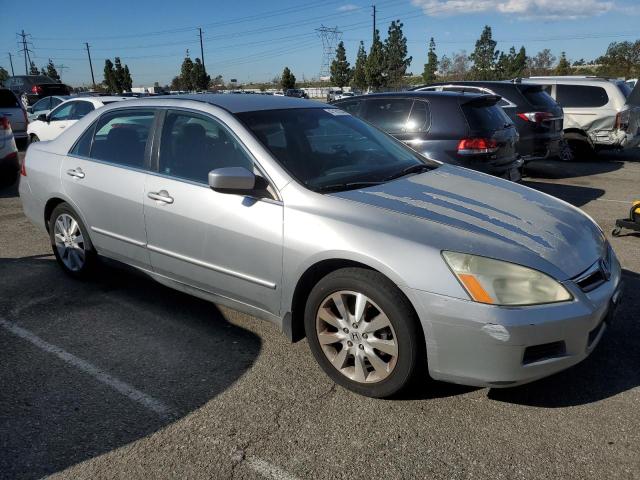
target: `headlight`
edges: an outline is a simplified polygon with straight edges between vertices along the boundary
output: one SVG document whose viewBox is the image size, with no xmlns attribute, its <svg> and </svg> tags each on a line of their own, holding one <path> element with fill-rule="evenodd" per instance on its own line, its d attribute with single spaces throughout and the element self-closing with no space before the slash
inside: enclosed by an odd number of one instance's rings
<svg viewBox="0 0 640 480">
<path fill-rule="evenodd" d="M 544 273 L 525 267 L 511 263 L 473 255 L 454 252 L 442 251 L 444 259 L 472 299 L 477 302 L 488 304 L 516 306 L 551 303 L 571 300 L 572 296 L 561 284 Z"/>
</svg>

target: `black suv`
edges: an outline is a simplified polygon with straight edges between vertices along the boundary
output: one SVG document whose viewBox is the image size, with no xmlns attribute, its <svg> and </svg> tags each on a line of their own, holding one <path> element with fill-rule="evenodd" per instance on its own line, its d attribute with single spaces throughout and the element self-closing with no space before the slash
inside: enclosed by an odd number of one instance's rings
<svg viewBox="0 0 640 480">
<path fill-rule="evenodd" d="M 513 122 L 521 136 L 518 145 L 518 153 L 527 161 L 557 156 L 561 153 L 561 144 L 563 136 L 563 113 L 562 109 L 549 94 L 545 92 L 542 86 L 521 83 L 510 81 L 458 81 L 460 82 L 441 83 L 418 87 L 414 91 L 454 91 L 468 93 L 478 93 L 498 95 L 502 98 L 498 103 Z"/>
<path fill-rule="evenodd" d="M 308 96 L 304 90 L 300 89 L 289 89 L 285 91 L 285 96 L 291 97 L 304 98 L 308 98 Z"/>
<path fill-rule="evenodd" d="M 430 92 L 415 91 L 366 95 L 336 101 L 332 104 L 371 123 L 409 145 L 429 158 L 469 168 L 516 181 L 521 180 L 521 167 L 523 163 L 517 152 L 518 133 L 511 120 L 498 105 L 501 97 L 494 95 L 467 94 L 458 92 Z"/>
<path fill-rule="evenodd" d="M 61 96 L 70 95 L 71 91 L 70 87 L 64 84 L 58 82 L 44 75 L 24 75 L 22 76 L 15 76 L 7 78 L 4 82 L 5 88 L 9 89 L 27 105 L 31 105 L 40 99 L 49 96 Z"/>
</svg>

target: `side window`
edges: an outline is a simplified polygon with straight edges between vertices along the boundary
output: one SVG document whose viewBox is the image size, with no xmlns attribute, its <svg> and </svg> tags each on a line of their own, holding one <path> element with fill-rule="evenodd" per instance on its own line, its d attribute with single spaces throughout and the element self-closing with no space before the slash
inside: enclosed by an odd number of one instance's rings
<svg viewBox="0 0 640 480">
<path fill-rule="evenodd" d="M 51 108 L 54 108 L 61 103 L 62 103 L 63 100 L 54 97 L 50 97 L 51 99 Z"/>
<path fill-rule="evenodd" d="M 146 148 L 154 118 L 154 110 L 128 110 L 113 111 L 102 116 L 96 125 L 94 138 L 90 153 L 91 158 L 130 167 L 143 168 Z"/>
<path fill-rule="evenodd" d="M 160 145 L 159 169 L 160 173 L 206 184 L 208 180 L 208 173 L 212 170 L 225 167 L 244 167 L 253 172 L 253 161 L 237 141 L 222 124 L 212 118 L 184 112 L 174 111 L 169 111 L 165 118 Z"/>
<path fill-rule="evenodd" d="M 607 104 L 609 100 L 608 96 L 604 88 L 595 86 L 577 85 L 568 85 L 558 84 L 556 87 L 556 100 L 562 107 L 575 108 L 601 107 Z"/>
<path fill-rule="evenodd" d="M 428 130 L 429 124 L 429 110 L 428 103 L 423 101 L 414 101 L 409 118 L 406 124 L 405 129 L 406 132 L 424 132 Z"/>
<path fill-rule="evenodd" d="M 63 104 L 51 112 L 50 117 L 50 121 L 58 121 L 67 120 L 71 119 L 71 115 L 75 104 L 75 102 L 69 102 L 64 104 Z"/>
<path fill-rule="evenodd" d="M 71 119 L 78 120 L 82 118 L 89 113 L 95 109 L 92 103 L 84 101 L 79 101 L 75 103 L 75 104 L 71 114 Z"/>
<path fill-rule="evenodd" d="M 364 118 L 379 128 L 390 133 L 398 133 L 404 131 L 411 109 L 413 101 L 409 99 L 374 99 L 366 101 L 366 105 Z"/>
<path fill-rule="evenodd" d="M 84 157 L 89 157 L 90 153 L 91 145 L 95 126 L 95 122 L 85 131 L 76 143 L 72 149 L 69 153 L 73 155 L 76 155 Z"/>
<path fill-rule="evenodd" d="M 362 102 L 361 100 L 350 100 L 352 101 L 348 101 L 342 102 L 336 105 L 338 107 L 343 110 L 352 114 L 357 115 L 359 110 L 359 108 Z"/>
<path fill-rule="evenodd" d="M 50 102 L 51 98 L 47 97 L 35 103 L 32 108 L 33 108 L 33 113 L 36 113 L 42 111 L 49 110 L 50 108 Z"/>
</svg>

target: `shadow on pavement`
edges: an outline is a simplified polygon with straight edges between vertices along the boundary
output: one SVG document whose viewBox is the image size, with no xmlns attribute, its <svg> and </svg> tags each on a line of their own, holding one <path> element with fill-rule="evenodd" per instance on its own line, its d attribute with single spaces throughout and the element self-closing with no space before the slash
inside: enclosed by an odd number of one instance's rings
<svg viewBox="0 0 640 480">
<path fill-rule="evenodd" d="M 85 372 L 4 328 L 0 331 L 0 478 L 40 478 L 147 436 L 195 410 L 226 390 L 252 366 L 261 349 L 260 337 L 228 322 L 215 305 L 162 286 L 135 270 L 119 265 L 103 265 L 93 280 L 79 281 L 65 276 L 50 255 L 0 260 L 0 275 L 3 285 L 0 300 L 0 317 L 86 362 L 169 408 L 171 415 L 161 415 Z"/>
<path fill-rule="evenodd" d="M 548 194 L 561 199 L 578 207 L 582 206 L 596 199 L 601 197 L 605 194 L 605 190 L 599 188 L 595 188 L 573 185 L 527 181 L 522 181 L 523 185 L 530 187 Z"/>
<path fill-rule="evenodd" d="M 528 178 L 551 179 L 562 179 L 580 177 L 606 173 L 618 170 L 622 168 L 624 164 L 622 161 L 612 159 L 609 161 L 602 158 L 596 158 L 590 161 L 572 162 L 567 162 L 556 160 L 545 160 L 533 161 L 526 164 L 525 169 L 525 180 Z"/>
<path fill-rule="evenodd" d="M 493 389 L 489 391 L 489 398 L 499 401 L 524 405 L 548 408 L 553 408 L 573 406 L 596 402 L 624 392 L 640 385 L 640 351 L 637 344 L 640 337 L 640 323 L 637 318 L 640 307 L 640 275 L 624 269 L 623 278 L 625 285 L 624 297 L 616 315 L 614 323 L 610 325 L 600 343 L 589 357 L 578 365 L 552 376 L 523 386 L 507 389 Z"/>
<path fill-rule="evenodd" d="M 19 183 L 17 180 L 13 185 L 7 186 L 0 186 L 0 198 L 11 198 L 18 197 L 19 195 L 18 189 Z"/>
</svg>

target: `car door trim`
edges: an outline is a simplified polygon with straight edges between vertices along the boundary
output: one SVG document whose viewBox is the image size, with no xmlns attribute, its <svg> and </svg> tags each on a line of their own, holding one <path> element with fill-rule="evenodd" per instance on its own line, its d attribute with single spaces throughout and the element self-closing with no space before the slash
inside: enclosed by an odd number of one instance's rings
<svg viewBox="0 0 640 480">
<path fill-rule="evenodd" d="M 272 282 L 248 275 L 216 265 L 183 255 L 151 245 L 147 244 L 147 249 L 151 251 L 183 261 L 214 271 L 238 278 L 270 289 L 276 289 L 276 284 Z"/>
<path fill-rule="evenodd" d="M 142 242 L 122 235 L 118 234 L 96 227 L 91 226 L 92 231 L 105 236 L 109 237 L 137 246 L 142 247 L 146 247 L 146 242 Z"/>
</svg>

